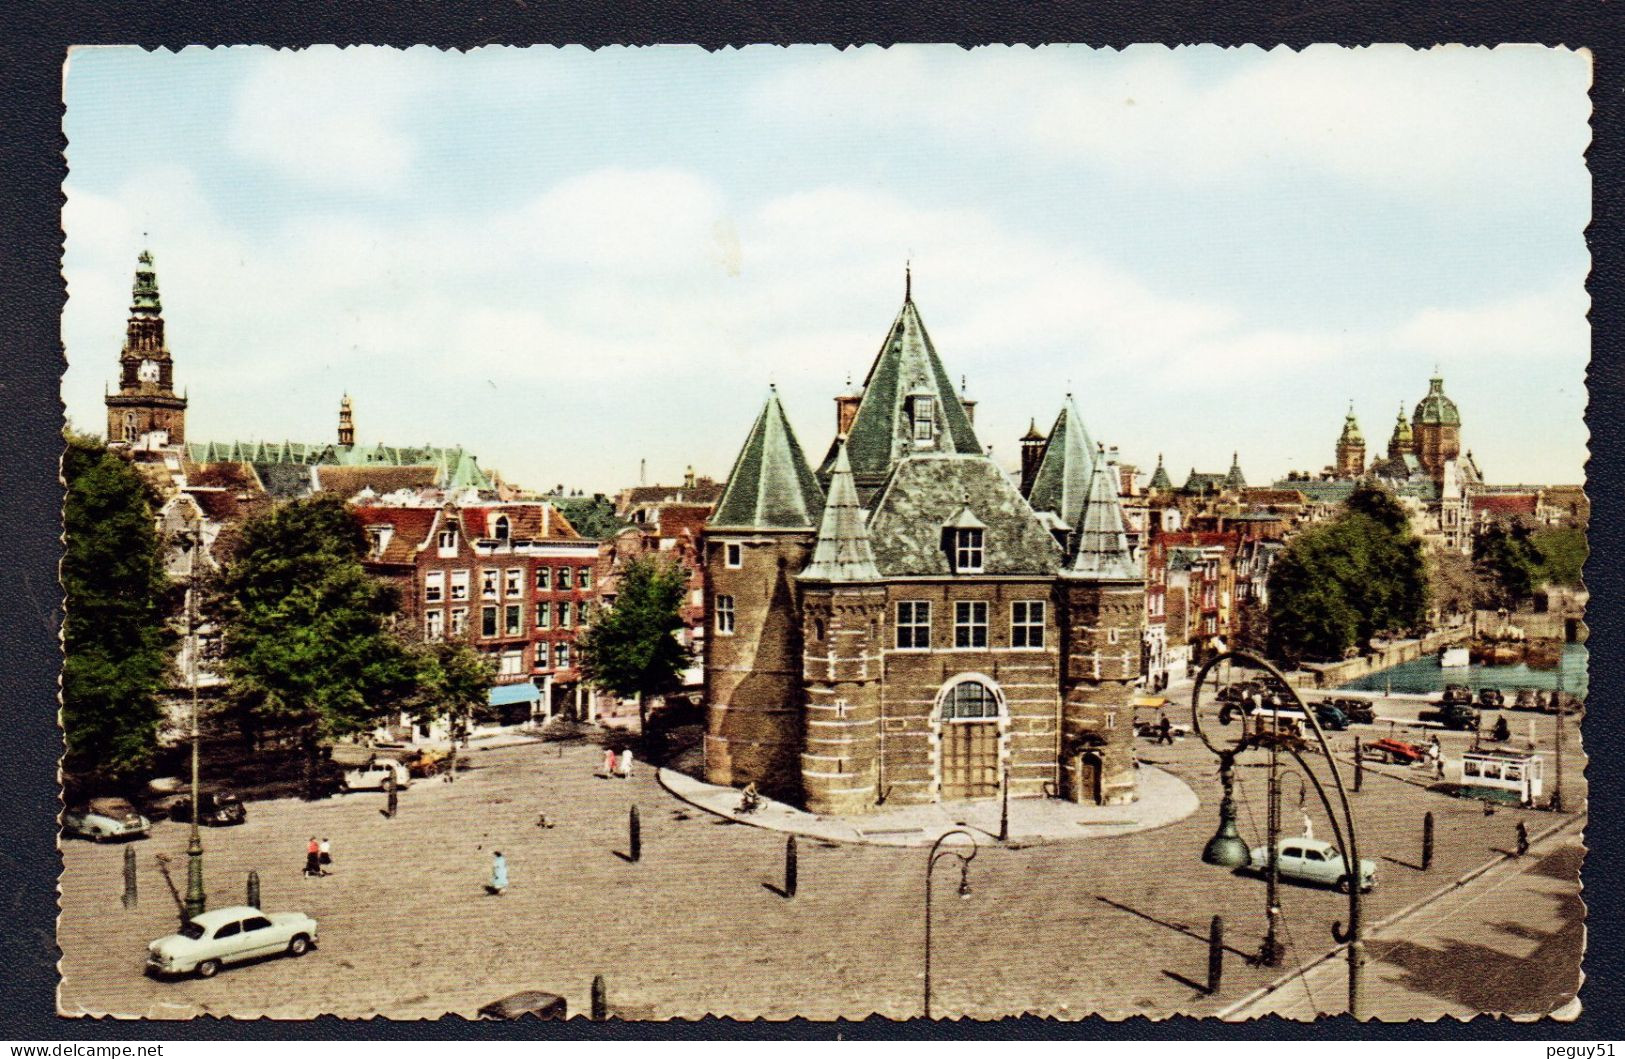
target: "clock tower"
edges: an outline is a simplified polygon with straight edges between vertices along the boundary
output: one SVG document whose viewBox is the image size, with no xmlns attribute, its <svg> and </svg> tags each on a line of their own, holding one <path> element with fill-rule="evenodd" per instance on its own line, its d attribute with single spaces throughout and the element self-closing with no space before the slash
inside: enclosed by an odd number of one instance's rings
<svg viewBox="0 0 1625 1059">
<path fill-rule="evenodd" d="M 126 337 L 119 361 L 119 391 L 104 396 L 108 412 L 107 438 L 110 444 L 135 444 L 148 437 L 158 445 L 178 446 L 185 441 L 184 423 L 187 399 L 174 393 L 171 357 L 166 343 L 158 288 L 151 253 L 144 250 L 138 259 Z"/>
</svg>

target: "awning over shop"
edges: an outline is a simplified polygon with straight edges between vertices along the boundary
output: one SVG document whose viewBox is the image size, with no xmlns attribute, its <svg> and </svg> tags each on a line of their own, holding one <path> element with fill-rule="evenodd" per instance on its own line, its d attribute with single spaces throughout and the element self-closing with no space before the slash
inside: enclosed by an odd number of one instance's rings
<svg viewBox="0 0 1625 1059">
<path fill-rule="evenodd" d="M 489 692 L 488 701 L 491 706 L 505 706 L 540 702 L 540 692 L 535 684 L 528 682 L 515 684 L 494 686 Z"/>
<path fill-rule="evenodd" d="M 1137 708 L 1165 708 L 1168 704 L 1168 698 L 1157 696 L 1141 696 L 1133 699 L 1133 706 Z"/>
</svg>

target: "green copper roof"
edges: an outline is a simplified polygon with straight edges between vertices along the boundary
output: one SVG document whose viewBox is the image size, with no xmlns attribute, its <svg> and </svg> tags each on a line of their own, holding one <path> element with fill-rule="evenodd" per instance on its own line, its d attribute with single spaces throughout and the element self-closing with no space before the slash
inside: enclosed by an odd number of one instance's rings
<svg viewBox="0 0 1625 1059">
<path fill-rule="evenodd" d="M 1444 394 L 1442 377 L 1436 375 L 1430 381 L 1429 392 L 1416 407 L 1413 418 L 1416 425 L 1436 425 L 1459 426 L 1461 422 L 1459 412 L 1454 402 Z"/>
<path fill-rule="evenodd" d="M 1232 464 L 1224 480 L 1224 486 L 1227 490 L 1238 492 L 1246 488 L 1246 482 L 1239 465 L 1239 453 L 1233 453 Z"/>
<path fill-rule="evenodd" d="M 1171 481 L 1164 466 L 1162 454 L 1159 452 L 1157 467 L 1148 487 L 1151 491 L 1168 492 L 1172 491 Z"/>
<path fill-rule="evenodd" d="M 1142 579 L 1137 566 L 1129 552 L 1123 514 L 1118 496 L 1116 468 L 1106 463 L 1103 452 L 1096 452 L 1086 504 L 1082 513 L 1076 538 L 1076 554 L 1065 575 L 1078 578 L 1107 581 L 1136 581 Z"/>
<path fill-rule="evenodd" d="M 819 532 L 811 563 L 799 574 L 801 580 L 847 583 L 876 581 L 880 578 L 866 524 L 865 513 L 859 502 L 845 445 L 839 442 Z"/>
<path fill-rule="evenodd" d="M 132 290 L 132 312 L 156 314 L 162 310 L 151 251 L 143 250 L 138 259 L 138 265 Z"/>
<path fill-rule="evenodd" d="M 916 451 L 954 452 L 980 455 L 983 451 L 962 403 L 940 361 L 911 296 L 907 296 L 863 384 L 863 395 L 846 440 L 848 455 L 859 485 L 875 486 L 897 460 Z M 931 399 L 932 439 L 928 442 L 917 441 L 909 401 L 912 397 Z M 824 478 L 832 472 L 835 453 L 834 446 L 818 472 Z"/>
<path fill-rule="evenodd" d="M 1051 430 L 1028 496 L 1032 509 L 1055 512 L 1070 528 L 1077 529 L 1088 494 L 1094 463 L 1095 447 L 1069 394 Z"/>
<path fill-rule="evenodd" d="M 1396 420 L 1393 432 L 1390 439 L 1390 446 L 1400 446 L 1407 448 L 1412 445 L 1414 438 L 1413 430 L 1404 413 L 1403 405 L 1401 404 Z"/>
<path fill-rule="evenodd" d="M 1351 406 L 1346 418 L 1339 440 L 1340 444 L 1363 444 L 1364 440 L 1356 419 L 1352 406 Z"/>
<path fill-rule="evenodd" d="M 771 394 L 755 422 L 729 476 L 728 482 L 708 523 L 712 527 L 767 529 L 814 529 L 823 505 L 823 493 L 809 468 L 775 391 Z"/>
</svg>

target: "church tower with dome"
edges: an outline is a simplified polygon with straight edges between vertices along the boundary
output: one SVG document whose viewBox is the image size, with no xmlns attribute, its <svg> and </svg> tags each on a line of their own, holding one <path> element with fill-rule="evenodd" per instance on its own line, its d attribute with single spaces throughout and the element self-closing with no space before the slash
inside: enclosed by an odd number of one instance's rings
<svg viewBox="0 0 1625 1059">
<path fill-rule="evenodd" d="M 1436 373 L 1431 379 L 1428 393 L 1416 406 L 1412 419 L 1412 432 L 1416 455 L 1426 473 L 1437 482 L 1444 480 L 1446 464 L 1456 461 L 1460 456 L 1461 417 L 1456 404 L 1444 393 L 1442 376 Z"/>
<path fill-rule="evenodd" d="M 152 255 L 144 249 L 138 260 L 126 336 L 119 360 L 119 391 L 104 396 L 107 412 L 107 437 L 109 444 L 175 446 L 184 444 L 187 399 L 173 392 L 173 366 L 165 336 L 164 322 Z"/>
</svg>

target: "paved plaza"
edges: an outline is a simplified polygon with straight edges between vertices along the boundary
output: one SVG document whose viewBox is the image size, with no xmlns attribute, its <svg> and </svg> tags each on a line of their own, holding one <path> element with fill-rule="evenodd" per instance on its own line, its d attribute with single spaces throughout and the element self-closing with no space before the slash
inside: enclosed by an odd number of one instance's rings
<svg viewBox="0 0 1625 1059">
<path fill-rule="evenodd" d="M 174 929 L 177 911 L 157 856 L 164 855 L 174 885 L 184 890 L 187 828 L 167 821 L 136 845 L 141 901 L 133 911 L 120 906 L 123 847 L 63 844 L 60 1010 L 69 1014 L 183 1017 L 195 1014 L 420 1018 L 473 1013 L 485 1002 L 525 989 L 562 993 L 574 1013 L 586 1012 L 592 977 L 605 976 L 612 1012 L 623 1017 L 914 1017 L 922 1012 L 925 849 L 804 839 L 800 842 L 798 894 L 782 895 L 785 834 L 723 818 L 674 798 L 644 766 L 629 780 L 597 777 L 602 749 L 587 741 L 509 746 L 477 752 L 456 782 L 420 781 L 401 794 L 399 816 L 386 819 L 382 794 L 253 803 L 245 826 L 204 832 L 210 907 L 242 901 L 248 870 L 259 870 L 265 909 L 305 911 L 321 922 L 321 946 L 310 955 L 231 968 L 212 980 L 159 981 L 141 973 L 146 942 Z M 1283 884 L 1286 967 L 1249 966 L 1265 928 L 1263 881 L 1200 863 L 1217 819 L 1217 763 L 1197 739 L 1138 743 L 1143 763 L 1186 786 L 1201 803 L 1193 813 L 1153 829 L 1089 840 L 1001 846 L 984 832 L 961 900 L 953 864 L 939 865 L 934 904 L 933 1010 L 953 1017 L 1215 1014 L 1335 948 L 1330 925 L 1347 917 L 1347 898 L 1330 891 Z M 1375 925 L 1513 850 L 1519 820 L 1536 836 L 1567 822 L 1570 846 L 1581 822 L 1549 812 L 1502 808 L 1487 816 L 1479 804 L 1433 793 L 1415 769 L 1369 767 L 1355 800 L 1363 853 L 1380 865 L 1366 916 Z M 1440 1017 L 1477 1001 L 1473 983 L 1492 975 L 1515 984 L 1516 970 L 1495 971 L 1539 953 L 1547 980 L 1527 995 L 1536 1007 L 1573 991 L 1578 978 L 1579 891 L 1572 872 L 1538 847 L 1532 857 L 1553 864 L 1539 894 L 1500 884 L 1530 915 L 1492 899 L 1469 902 L 1451 919 L 1463 936 L 1504 923 L 1497 940 L 1474 945 L 1474 964 L 1447 957 L 1462 950 L 1411 936 L 1412 950 L 1381 950 L 1404 997 L 1378 1009 L 1384 1017 Z M 1249 763 L 1238 769 L 1239 826 L 1250 843 L 1262 842 L 1265 769 Z M 1206 995 L 1207 931 L 1213 915 L 1224 916 L 1229 953 L 1220 994 Z M 313 835 L 332 839 L 335 863 L 329 878 L 302 877 L 304 843 Z M 501 898 L 483 892 L 493 848 L 507 855 L 512 886 Z M 1423 812 L 1437 818 L 1437 853 L 1431 871 L 1418 868 Z M 1583 755 L 1566 758 L 1567 805 L 1584 806 Z M 643 857 L 628 861 L 627 814 L 640 809 Z M 1494 871 L 1459 888 L 1470 896 L 1497 884 Z M 1302 826 L 1294 794 L 1284 817 L 1289 834 Z M 1307 803 L 1317 836 L 1331 833 L 1322 811 Z M 1537 738 L 1549 747 L 1552 717 L 1539 717 Z M 1443 733 L 1447 754 L 1469 737 Z"/>
</svg>

